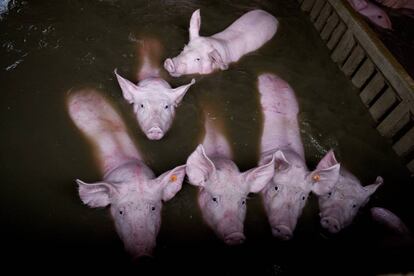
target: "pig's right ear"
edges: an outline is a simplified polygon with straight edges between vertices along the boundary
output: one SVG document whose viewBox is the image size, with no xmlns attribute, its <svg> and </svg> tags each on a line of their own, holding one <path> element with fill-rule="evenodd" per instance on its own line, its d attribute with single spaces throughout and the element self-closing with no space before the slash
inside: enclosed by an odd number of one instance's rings
<svg viewBox="0 0 414 276">
<path fill-rule="evenodd" d="M 110 204 L 110 197 L 116 192 L 115 187 L 108 183 L 104 182 L 98 182 L 91 184 L 86 183 L 78 179 L 76 181 L 79 186 L 78 191 L 79 189 L 79 195 L 83 203 L 91 207 L 104 207 Z"/>
<path fill-rule="evenodd" d="M 116 76 L 118 82 L 121 88 L 123 95 L 123 96 L 129 103 L 133 103 L 134 101 L 134 92 L 138 90 L 138 87 L 134 84 L 128 80 L 122 77 L 117 73 L 117 69 L 115 69 L 114 72 Z"/>
<path fill-rule="evenodd" d="M 188 157 L 186 165 L 186 173 L 188 177 L 190 184 L 197 186 L 205 186 L 206 181 L 212 176 L 216 169 L 213 163 L 207 156 L 202 145 L 199 145 L 195 151 Z"/>
<path fill-rule="evenodd" d="M 189 39 L 190 41 L 194 39 L 195 38 L 199 37 L 199 32 L 201 23 L 200 10 L 201 9 L 196 9 L 198 10 L 194 11 L 191 17 L 190 21 L 189 32 L 190 36 Z"/>
<path fill-rule="evenodd" d="M 335 186 L 339 179 L 340 168 L 340 164 L 338 163 L 330 167 L 321 169 L 317 169 L 311 173 L 308 177 L 309 177 L 312 184 L 312 192 L 313 192 L 317 195 L 323 195 L 327 193 L 332 190 L 333 187 Z"/>
<path fill-rule="evenodd" d="M 228 69 L 228 65 L 225 63 L 224 62 L 219 52 L 216 49 L 208 53 L 208 55 L 212 63 L 216 64 L 221 70 L 225 70 Z"/>
<path fill-rule="evenodd" d="M 317 169 L 325 169 L 333 166 L 339 163 L 337 161 L 333 151 L 331 148 L 326 154 L 320 161 L 317 166 Z"/>
</svg>

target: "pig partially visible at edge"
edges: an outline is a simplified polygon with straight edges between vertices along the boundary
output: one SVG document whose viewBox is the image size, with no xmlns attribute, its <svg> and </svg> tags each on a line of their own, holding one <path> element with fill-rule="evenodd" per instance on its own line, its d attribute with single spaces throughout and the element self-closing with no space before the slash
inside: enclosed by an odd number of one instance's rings
<svg viewBox="0 0 414 276">
<path fill-rule="evenodd" d="M 163 138 L 172 125 L 175 115 L 175 110 L 189 89 L 195 82 L 194 78 L 189 84 L 172 89 L 170 85 L 160 75 L 160 69 L 157 65 L 160 57 L 161 46 L 158 40 L 154 39 L 141 39 L 138 45 L 138 57 L 140 60 L 138 75 L 139 84 L 135 84 L 119 75 L 117 70 L 114 71 L 123 94 L 123 98 L 133 105 L 133 110 L 136 116 L 139 125 L 141 129 L 150 140 L 159 140 Z"/>
<path fill-rule="evenodd" d="M 366 17 L 372 22 L 377 25 L 383 28 L 388 29 L 392 29 L 392 24 L 390 19 L 386 12 L 378 6 L 367 0 L 348 0 L 349 3 L 357 12 Z"/>
<path fill-rule="evenodd" d="M 95 89 L 86 89 L 78 91 L 72 91 L 67 101 L 68 110 L 70 117 L 76 126 L 92 145 L 95 157 L 99 164 L 99 168 L 103 176 L 103 180 L 95 183 L 86 183 L 78 179 L 79 195 L 83 203 L 93 208 L 110 206 L 110 212 L 115 224 L 116 230 L 126 249 L 134 259 L 147 255 L 151 256 L 156 245 L 156 239 L 161 223 L 161 217 L 162 201 L 170 200 L 181 188 L 182 182 L 185 175 L 185 166 L 179 166 L 157 177 L 144 163 L 128 133 L 125 125 L 119 115 L 105 99 Z"/>
<path fill-rule="evenodd" d="M 263 10 L 254 10 L 246 13 L 224 30 L 209 37 L 204 37 L 199 35 L 200 27 L 201 23 L 200 10 L 196 10 L 191 17 L 189 31 L 189 42 L 178 56 L 166 59 L 164 63 L 164 67 L 172 76 L 176 77 L 189 74 L 209 74 L 216 70 L 226 70 L 230 63 L 238 61 L 242 56 L 259 48 L 272 38 L 277 31 L 278 21 L 274 16 Z"/>
<path fill-rule="evenodd" d="M 262 191 L 261 194 L 273 235 L 284 240 L 292 238 L 297 222 L 307 201 L 310 192 L 320 195 L 327 193 L 338 180 L 340 165 L 336 164 L 325 168 L 319 168 L 310 172 L 306 164 L 303 146 L 301 139 L 297 116 L 299 111 L 298 104 L 293 89 L 283 80 L 274 74 L 261 74 L 258 79 L 258 86 L 264 119 L 264 124 L 261 142 L 261 151 L 260 164 L 267 163 L 274 155 L 275 163 L 275 171 L 273 177 Z M 324 158 L 329 158 L 329 154 Z"/>
<path fill-rule="evenodd" d="M 237 166 L 232 160 L 232 156 L 229 144 L 210 119 L 206 117 L 205 124 L 205 128 L 206 132 L 203 144 L 198 146 L 196 150 L 191 154 L 187 160 L 186 172 L 190 184 L 199 187 L 198 201 L 203 217 L 206 222 L 214 231 L 219 238 L 229 245 L 234 245 L 242 243 L 245 239 L 244 230 L 244 223 L 247 205 L 247 197 L 249 193 L 257 193 L 266 185 L 273 175 L 274 171 L 274 161 L 272 158 L 267 162 L 257 167 L 244 172 L 240 172 Z"/>
</svg>

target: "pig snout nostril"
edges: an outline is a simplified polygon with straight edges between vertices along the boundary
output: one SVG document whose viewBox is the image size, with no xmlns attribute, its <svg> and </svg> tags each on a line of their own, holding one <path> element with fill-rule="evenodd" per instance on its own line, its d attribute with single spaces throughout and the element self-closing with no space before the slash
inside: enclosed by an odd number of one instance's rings
<svg viewBox="0 0 414 276">
<path fill-rule="evenodd" d="M 237 245 L 241 244 L 245 241 L 245 237 L 243 233 L 233 233 L 228 235 L 227 235 L 224 240 L 227 245 Z"/>
<path fill-rule="evenodd" d="M 277 226 L 272 228 L 272 233 L 274 236 L 283 240 L 288 240 L 292 238 L 293 234 L 290 228 L 286 226 L 282 225 Z"/>
<path fill-rule="evenodd" d="M 164 68 L 169 72 L 170 72 L 170 73 L 175 71 L 175 67 L 173 62 L 172 59 L 169 58 L 165 60 L 164 64 Z"/>
<path fill-rule="evenodd" d="M 164 135 L 163 131 L 158 127 L 151 127 L 146 133 L 147 137 L 151 140 L 160 140 Z"/>
</svg>

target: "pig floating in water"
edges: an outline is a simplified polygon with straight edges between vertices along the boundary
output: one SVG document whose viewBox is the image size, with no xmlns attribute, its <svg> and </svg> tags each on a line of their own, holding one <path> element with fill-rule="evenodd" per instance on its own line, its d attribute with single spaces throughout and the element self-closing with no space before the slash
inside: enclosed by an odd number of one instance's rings
<svg viewBox="0 0 414 276">
<path fill-rule="evenodd" d="M 200 10 L 196 10 L 192 15 L 190 22 L 189 33 L 189 42 L 177 57 L 165 59 L 164 67 L 172 76 L 177 77 L 188 74 L 209 74 L 218 69 L 222 70 L 226 70 L 230 63 L 238 61 L 242 56 L 259 48 L 273 37 L 276 32 L 278 25 L 278 20 L 272 15 L 262 10 L 253 10 L 243 15 L 223 31 L 208 37 L 203 37 L 199 35 L 200 25 L 201 25 Z"/>
<path fill-rule="evenodd" d="M 366 0 L 347 0 L 350 4 L 357 12 L 366 17 L 372 22 L 377 25 L 383 28 L 388 29 L 392 29 L 392 24 L 390 19 L 385 11 L 376 5 Z"/>
<path fill-rule="evenodd" d="M 242 173 L 231 159 L 231 153 L 229 145 L 223 136 L 214 128 L 210 119 L 206 118 L 205 128 L 206 132 L 203 144 L 198 146 L 196 150 L 190 155 L 187 161 L 186 173 L 191 184 L 199 187 L 199 193 L 198 202 L 203 216 L 208 225 L 213 229 L 219 238 L 229 245 L 234 245 L 241 244 L 245 239 L 243 231 L 246 212 L 247 199 L 248 193 L 258 193 L 268 182 L 274 174 L 274 161 L 271 157 L 265 164 Z"/>
<path fill-rule="evenodd" d="M 403 9 L 401 8 L 408 9 L 414 9 L 414 1 L 412 0 L 374 0 L 377 2 L 385 6 L 395 9 Z"/>
<path fill-rule="evenodd" d="M 284 240 L 290 239 L 307 200 L 310 192 L 320 195 L 327 193 L 337 181 L 339 176 L 340 164 L 334 164 L 325 168 L 319 168 L 311 172 L 306 165 L 303 146 L 300 135 L 297 117 L 299 110 L 293 89 L 285 81 L 272 74 L 261 74 L 258 79 L 258 85 L 260 96 L 260 100 L 264 116 L 264 124 L 261 142 L 261 155 L 259 164 L 267 163 L 275 155 L 275 172 L 274 176 L 261 193 L 266 212 L 270 223 L 273 235 Z"/>
<path fill-rule="evenodd" d="M 340 231 L 351 223 L 355 217 L 359 209 L 365 205 L 369 200 L 371 196 L 383 182 L 383 180 L 379 175 L 373 185 L 362 186 L 360 182 L 355 176 L 345 169 L 341 168 L 339 177 L 337 182 L 330 192 L 319 197 L 319 203 L 321 222 L 322 227 L 326 229 L 331 233 L 336 233 Z M 322 169 L 338 164 L 333 152 L 331 150 L 326 157 L 319 163 L 317 168 Z"/>
<path fill-rule="evenodd" d="M 126 250 L 131 254 L 134 259 L 146 255 L 150 256 L 156 245 L 156 239 L 161 223 L 161 217 L 162 201 L 170 200 L 181 188 L 182 182 L 185 175 L 185 165 L 180 166 L 155 178 L 153 172 L 143 162 L 141 157 L 128 134 L 126 127 L 118 114 L 111 106 L 97 91 L 85 89 L 71 94 L 67 102 L 69 115 L 77 127 L 93 145 L 95 156 L 99 163 L 99 167 L 103 177 L 102 181 L 89 184 L 77 179 L 79 187 L 79 194 L 83 203 L 93 208 L 110 206 L 110 212 L 114 221 L 117 232 L 124 244 Z"/>
<path fill-rule="evenodd" d="M 150 40 L 140 40 L 140 56 L 142 61 L 138 75 L 139 81 L 137 85 L 122 77 L 115 71 L 118 82 L 122 90 L 123 96 L 130 104 L 133 104 L 133 109 L 140 127 L 149 140 L 160 140 L 171 127 L 175 114 L 175 109 L 182 100 L 189 88 L 195 83 L 194 79 L 188 84 L 173 89 L 165 80 L 160 77 L 160 69 L 153 64 L 156 62 L 149 57 L 159 57 L 159 54 L 153 52 L 162 47 L 157 40 L 152 39 Z"/>
</svg>

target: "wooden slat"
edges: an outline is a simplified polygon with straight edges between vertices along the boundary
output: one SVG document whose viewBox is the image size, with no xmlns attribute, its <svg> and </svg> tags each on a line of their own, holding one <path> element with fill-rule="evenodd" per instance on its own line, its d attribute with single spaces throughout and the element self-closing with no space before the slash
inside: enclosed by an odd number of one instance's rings
<svg viewBox="0 0 414 276">
<path fill-rule="evenodd" d="M 301 6 L 301 8 L 302 10 L 307 12 L 311 11 L 312 8 L 314 4 L 315 0 L 304 0 Z"/>
<path fill-rule="evenodd" d="M 361 88 L 371 76 L 374 72 L 375 68 L 374 64 L 372 63 L 370 59 L 366 59 L 362 65 L 357 71 L 352 79 L 352 83 L 358 88 Z"/>
<path fill-rule="evenodd" d="M 407 166 L 411 173 L 412 171 L 414 174 L 414 160 L 411 160 L 407 165 Z"/>
<path fill-rule="evenodd" d="M 413 127 L 397 142 L 393 145 L 393 148 L 398 155 L 402 156 L 407 154 L 413 150 L 414 148 L 414 127 Z"/>
<path fill-rule="evenodd" d="M 349 55 L 356 42 L 355 41 L 352 32 L 349 30 L 347 30 L 334 50 L 331 56 L 332 60 L 337 63 L 342 64 Z"/>
<path fill-rule="evenodd" d="M 330 38 L 333 31 L 337 26 L 339 22 L 339 18 L 335 12 L 333 12 L 329 17 L 326 24 L 322 30 L 321 35 L 322 40 L 326 41 L 327 40 Z"/>
<path fill-rule="evenodd" d="M 363 90 L 360 95 L 362 102 L 367 106 L 369 106 L 374 98 L 378 95 L 383 88 L 385 84 L 384 78 L 381 74 L 377 72 L 367 85 Z"/>
<path fill-rule="evenodd" d="M 372 106 L 369 110 L 369 111 L 374 119 L 374 120 L 378 121 L 397 101 L 398 100 L 392 88 L 388 88 L 384 93 Z"/>
<path fill-rule="evenodd" d="M 347 77 L 351 76 L 362 62 L 365 56 L 365 52 L 358 44 L 353 50 L 351 54 L 345 63 L 342 68 L 342 70 Z"/>
<path fill-rule="evenodd" d="M 323 7 L 326 2 L 326 0 L 316 0 L 314 5 L 310 13 L 310 17 L 312 22 L 314 22 L 320 13 Z"/>
<path fill-rule="evenodd" d="M 406 104 L 407 103 L 402 102 L 377 126 L 377 129 L 381 135 L 387 137 L 387 138 L 391 138 L 398 132 L 406 125 L 409 123 L 410 119 L 410 114 L 409 109 Z"/>
<path fill-rule="evenodd" d="M 334 48 L 342 37 L 346 30 L 346 25 L 342 22 L 340 22 L 333 32 L 327 44 L 327 47 L 331 50 Z"/>
<path fill-rule="evenodd" d="M 320 32 L 327 21 L 329 16 L 332 12 L 332 7 L 327 1 L 315 23 L 315 28 Z"/>
</svg>

